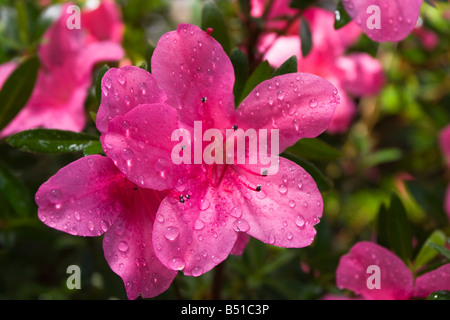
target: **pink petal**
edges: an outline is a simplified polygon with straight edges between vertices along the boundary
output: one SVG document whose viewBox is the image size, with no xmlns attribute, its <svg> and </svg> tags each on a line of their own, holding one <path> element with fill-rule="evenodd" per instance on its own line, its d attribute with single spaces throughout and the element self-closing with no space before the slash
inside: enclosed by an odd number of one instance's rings
<svg viewBox="0 0 450 320">
<path fill-rule="evenodd" d="M 275 34 L 269 34 L 262 37 L 259 44 L 261 50 L 264 50 L 264 47 L 270 46 L 268 47 L 263 58 L 269 62 L 271 66 L 277 68 L 283 64 L 287 59 L 294 55 L 296 56 L 298 61 L 302 60 L 300 50 L 301 46 L 300 41 L 301 41 L 298 35 L 280 36 L 276 37 L 276 39 L 273 39 Z M 266 45 L 265 43 L 269 41 Z"/>
<path fill-rule="evenodd" d="M 158 86 L 153 76 L 146 71 L 140 68 L 132 66 L 126 66 L 119 69 L 111 68 L 105 74 L 102 79 L 102 94 L 101 103 L 97 115 L 97 127 L 100 132 L 105 133 L 108 131 L 108 123 L 117 115 L 124 115 L 129 111 L 137 106 L 144 104 L 163 103 L 167 102 L 167 95 Z"/>
<path fill-rule="evenodd" d="M 250 237 L 247 233 L 239 232 L 234 246 L 230 254 L 237 255 L 242 255 L 245 248 L 250 239 Z"/>
<path fill-rule="evenodd" d="M 96 9 L 82 12 L 81 17 L 82 28 L 88 30 L 89 34 L 93 41 L 112 41 L 119 43 L 122 41 L 124 29 L 124 25 L 122 21 L 120 9 L 113 0 L 102 0 L 100 4 Z"/>
<path fill-rule="evenodd" d="M 185 275 L 198 276 L 210 270 L 227 258 L 231 252 L 238 253 L 235 243 L 238 235 L 232 223 L 237 219 L 228 213 L 227 208 L 234 208 L 237 200 L 227 191 L 223 188 L 224 182 L 217 188 L 208 187 L 201 172 L 196 171 L 182 186 L 182 194 L 187 194 L 191 197 L 181 204 L 176 196 L 169 196 L 164 199 L 158 211 L 153 233 L 153 240 L 156 254 L 163 264 L 174 270 L 183 270 Z M 235 186 L 226 173 L 222 181 L 227 181 L 234 191 Z M 197 166 L 195 170 L 202 170 Z M 238 246 L 241 246 L 242 237 Z"/>
<path fill-rule="evenodd" d="M 352 18 L 363 30 L 371 39 L 381 42 L 390 41 L 394 42 L 404 40 L 412 31 L 416 25 L 419 16 L 422 0 L 411 0 L 406 2 L 402 0 L 344 0 L 343 4 L 347 12 Z M 379 9 L 380 28 L 374 28 L 372 22 L 371 17 L 376 17 L 370 6 L 377 6 Z"/>
<path fill-rule="evenodd" d="M 316 137 L 327 129 L 339 100 L 338 92 L 331 83 L 315 75 L 302 73 L 295 73 L 275 77 L 260 84 L 246 97 L 237 110 L 237 125 L 245 130 L 251 128 L 256 130 L 267 129 L 269 133 L 273 129 L 279 130 L 279 147 L 280 153 L 286 148 L 297 142 L 302 137 Z"/>
<path fill-rule="evenodd" d="M 337 281 L 337 286 L 341 289 L 347 289 L 361 295 L 365 298 L 374 300 L 383 299 L 389 300 L 393 299 L 402 300 L 411 298 L 413 287 L 413 277 L 410 271 L 400 258 L 388 250 L 374 243 L 368 242 L 360 242 L 351 248 L 349 253 L 341 257 L 336 273 Z M 373 283 L 372 279 L 368 279 L 375 273 L 369 269 L 369 266 L 375 266 L 379 267 L 380 283 L 380 288 L 369 288 L 368 282 Z"/>
<path fill-rule="evenodd" d="M 250 191 L 244 187 L 240 187 L 242 193 L 245 200 L 241 207 L 242 215 L 237 222 L 248 227 L 239 229 L 264 242 L 278 247 L 304 247 L 311 244 L 316 233 L 314 225 L 318 223 L 323 211 L 323 202 L 322 197 L 313 178 L 302 168 L 296 164 L 284 158 L 279 158 L 279 166 L 277 175 L 261 176 L 250 174 L 240 168 L 236 168 L 236 176 L 245 177 L 245 182 L 252 186 L 261 185 L 261 191 Z"/>
<path fill-rule="evenodd" d="M 447 264 L 440 267 L 417 278 L 415 283 L 414 292 L 414 297 L 420 297 L 424 298 L 428 296 L 433 292 L 441 290 L 450 290 L 450 264 Z"/>
<path fill-rule="evenodd" d="M 172 150 L 177 142 L 171 142 L 171 135 L 177 128 L 176 110 L 165 104 L 144 104 L 136 107 L 123 116 L 119 115 L 110 120 L 108 132 L 100 137 L 106 154 L 131 181 L 142 187 L 160 190 L 173 188 L 179 176 L 183 175 L 184 165 L 174 165 L 171 158 Z"/>
<path fill-rule="evenodd" d="M 151 189 L 124 189 L 121 197 L 128 200 L 124 203 L 122 213 L 111 227 L 105 234 L 103 241 L 103 248 L 105 253 L 105 257 L 112 270 L 123 278 L 127 294 L 129 299 L 136 299 L 140 294 L 142 298 L 150 298 L 158 295 L 165 291 L 170 285 L 177 273 L 163 266 L 155 255 L 153 248 L 152 239 L 153 221 L 161 200 L 165 195 L 152 190 Z"/>
<path fill-rule="evenodd" d="M 441 131 L 439 135 L 439 145 L 441 149 L 441 151 L 445 158 L 445 162 L 448 167 L 450 168 L 450 124 L 443 129 Z"/>
<path fill-rule="evenodd" d="M 445 213 L 446 212 L 449 219 L 450 219 L 450 186 L 448 186 L 446 190 L 444 204 Z"/>
<path fill-rule="evenodd" d="M 151 65 L 152 73 L 163 90 L 167 93 L 169 104 L 177 109 L 180 117 L 180 121 L 192 127 L 195 120 L 205 120 L 209 128 L 231 128 L 235 112 L 233 92 L 234 78 L 234 71 L 230 60 L 220 45 L 214 38 L 195 26 L 186 24 L 179 24 L 177 31 L 170 32 L 161 37 L 153 54 Z"/>
<path fill-rule="evenodd" d="M 120 212 L 120 201 L 126 179 L 108 158 L 97 155 L 92 155 L 73 162 L 61 169 L 45 183 L 41 185 L 36 194 L 35 199 L 38 206 L 38 215 L 40 220 L 52 228 L 75 235 L 86 236 L 98 236 L 105 232 L 116 219 Z"/>
<path fill-rule="evenodd" d="M 341 85 L 342 85 L 338 79 L 329 79 L 336 87 L 340 95 L 340 103 L 337 107 L 329 126 L 327 132 L 334 134 L 342 133 L 348 130 L 352 124 L 354 119 L 357 112 L 357 107 L 353 99 L 348 96 L 346 92 L 342 89 Z"/>
</svg>

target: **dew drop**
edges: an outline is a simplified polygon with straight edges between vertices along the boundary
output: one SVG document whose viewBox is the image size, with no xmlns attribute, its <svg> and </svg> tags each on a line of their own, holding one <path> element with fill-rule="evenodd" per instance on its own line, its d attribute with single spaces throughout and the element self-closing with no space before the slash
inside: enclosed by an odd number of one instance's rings
<svg viewBox="0 0 450 320">
<path fill-rule="evenodd" d="M 59 202 L 61 199 L 62 194 L 60 190 L 58 189 L 53 189 L 48 196 L 49 200 L 54 204 Z"/>
<path fill-rule="evenodd" d="M 126 252 L 127 251 L 129 247 L 127 242 L 123 241 L 120 241 L 117 246 L 117 249 L 122 252 Z"/>
<path fill-rule="evenodd" d="M 293 238 L 293 234 L 290 232 L 288 232 L 286 236 L 288 240 L 292 240 Z"/>
<path fill-rule="evenodd" d="M 101 230 L 104 232 L 106 232 L 109 228 L 109 223 L 107 221 L 103 220 L 100 223 Z"/>
<path fill-rule="evenodd" d="M 126 83 L 126 79 L 123 74 L 121 74 L 119 75 L 117 80 L 119 84 L 124 85 Z"/>
<path fill-rule="evenodd" d="M 288 190 L 286 186 L 287 185 L 281 184 L 280 184 L 278 188 L 279 193 L 282 194 L 286 194 Z"/>
<path fill-rule="evenodd" d="M 295 219 L 295 222 L 298 227 L 303 228 L 305 225 L 305 220 L 303 216 L 302 215 L 298 215 Z"/>
<path fill-rule="evenodd" d="M 318 103 L 317 103 L 316 99 L 312 99 L 309 101 L 309 105 L 312 109 L 313 108 L 317 107 Z"/>
<path fill-rule="evenodd" d="M 165 221 L 163 220 L 165 220 L 163 215 L 161 214 L 157 214 L 156 216 L 156 220 L 161 223 Z"/>
<path fill-rule="evenodd" d="M 104 84 L 105 82 L 105 86 L 109 89 L 111 88 L 112 84 L 112 83 L 111 79 L 107 78 L 106 77 Z"/>
<path fill-rule="evenodd" d="M 180 229 L 177 227 L 169 226 L 164 232 L 164 234 L 165 238 L 171 241 L 175 240 L 178 236 L 180 232 Z"/>
<path fill-rule="evenodd" d="M 250 228 L 250 227 L 249 223 L 245 220 L 244 219 L 240 219 L 236 221 L 235 221 L 233 225 L 234 225 L 234 230 L 236 231 L 247 232 Z"/>
<path fill-rule="evenodd" d="M 194 230 L 200 230 L 204 228 L 205 224 L 201 219 L 199 219 L 195 222 L 194 226 Z"/>
<path fill-rule="evenodd" d="M 292 208 L 294 208 L 296 204 L 294 200 L 289 200 L 289 206 Z"/>
<path fill-rule="evenodd" d="M 240 206 L 236 206 L 232 208 L 229 213 L 230 213 L 230 215 L 236 218 L 240 218 L 242 215 L 242 208 Z"/>
<path fill-rule="evenodd" d="M 199 266 L 193 268 L 191 274 L 192 272 L 192 276 L 197 277 L 203 274 L 203 268 Z"/>
<path fill-rule="evenodd" d="M 133 155 L 134 155 L 132 150 L 130 149 L 126 149 L 126 148 L 122 151 L 121 155 L 122 159 L 127 160 L 128 160 L 132 159 Z"/>
<path fill-rule="evenodd" d="M 88 229 L 91 231 L 92 231 L 94 230 L 95 226 L 93 221 L 89 220 L 87 224 Z"/>
<path fill-rule="evenodd" d="M 185 266 L 185 262 L 180 258 L 179 257 L 175 257 L 171 259 L 170 258 L 169 264 L 169 268 L 176 271 L 181 270 L 183 270 Z"/>
<path fill-rule="evenodd" d="M 199 203 L 198 201 L 198 206 L 200 210 L 204 211 L 208 209 L 210 207 L 210 203 L 209 200 L 205 199 L 200 199 Z"/>
</svg>

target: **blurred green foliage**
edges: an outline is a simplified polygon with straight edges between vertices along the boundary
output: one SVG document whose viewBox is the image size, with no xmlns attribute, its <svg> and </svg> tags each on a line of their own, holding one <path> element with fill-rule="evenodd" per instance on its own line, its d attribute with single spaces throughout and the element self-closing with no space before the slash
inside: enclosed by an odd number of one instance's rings
<svg viewBox="0 0 450 320">
<path fill-rule="evenodd" d="M 341 255 L 346 253 L 359 240 L 377 241 L 395 251 L 417 271 L 421 267 L 433 268 L 449 261 L 447 245 L 450 234 L 449 222 L 443 210 L 444 192 L 450 180 L 450 169 L 445 167 L 438 141 L 439 131 L 450 122 L 450 6 L 439 2 L 436 9 L 424 3 L 422 13 L 423 25 L 438 36 L 439 40 L 434 49 L 427 49 L 414 33 L 400 43 L 375 44 L 363 36 L 352 50 L 366 51 L 381 59 L 388 83 L 378 96 L 364 98 L 358 101 L 358 117 L 348 132 L 338 135 L 322 134 L 319 138 L 300 142 L 289 150 L 289 155 L 316 172 L 316 179 L 323 179 L 324 212 L 313 245 L 302 249 L 287 249 L 274 247 L 252 239 L 241 256 L 232 256 L 213 270 L 197 278 L 178 275 L 171 287 L 155 299 L 320 299 L 326 295 L 340 293 L 335 284 L 335 271 Z M 103 256 L 102 239 L 74 237 L 47 227 L 38 220 L 33 196 L 39 186 L 65 165 L 83 156 L 83 150 L 68 154 L 27 152 L 13 147 L 3 139 L 0 144 L 0 299 L 127 299 L 122 280 L 111 271 Z M 149 0 L 118 0 L 126 26 L 123 44 L 128 57 L 134 65 L 150 67 L 151 54 L 160 36 L 183 21 L 200 25 L 214 18 L 202 19 L 203 3 L 199 0 L 184 1 L 189 6 L 179 11 L 180 1 Z M 0 63 L 35 53 L 41 36 L 51 21 L 37 0 L 0 0 Z M 223 16 L 220 26 L 229 33 L 219 41 L 228 41 L 234 65 L 243 67 L 245 72 L 238 73 L 240 102 L 257 83 L 274 75 L 268 63 L 253 59 L 242 60 L 242 52 L 232 50 L 238 48 L 249 48 L 249 40 L 258 28 L 258 21 L 249 19 L 248 1 L 208 1 L 208 11 L 213 16 L 219 9 Z M 88 135 L 99 135 L 88 112 L 96 113 L 98 106 L 94 91 L 97 76 L 102 73 L 102 66 L 98 66 L 93 75 L 93 88 L 86 102 L 86 113 L 89 123 L 85 131 Z M 80 290 L 69 290 L 66 285 L 68 266 L 73 264 L 81 267 L 82 282 Z M 386 225 L 386 216 L 390 211 L 395 222 Z M 400 240 L 388 240 L 390 232 Z M 284 72 L 290 72 L 292 65 L 288 63 Z M 408 225 L 408 233 L 402 224 Z"/>
</svg>

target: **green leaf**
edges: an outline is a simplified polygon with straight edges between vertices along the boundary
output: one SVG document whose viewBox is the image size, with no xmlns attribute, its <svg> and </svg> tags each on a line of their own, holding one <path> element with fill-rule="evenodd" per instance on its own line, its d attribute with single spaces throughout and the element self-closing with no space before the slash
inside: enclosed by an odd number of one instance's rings
<svg viewBox="0 0 450 320">
<path fill-rule="evenodd" d="M 316 0 L 292 0 L 289 5 L 291 8 L 302 9 L 306 9 L 311 6 L 315 4 L 318 1 Z"/>
<path fill-rule="evenodd" d="M 339 1 L 339 2 L 334 13 L 335 13 L 335 16 L 334 29 L 337 29 L 336 30 L 341 28 L 348 24 L 352 20 L 350 16 L 349 16 L 342 3 L 342 1 Z"/>
<path fill-rule="evenodd" d="M 98 142 L 99 138 L 96 136 L 68 131 L 47 129 L 34 129 L 20 132 L 8 137 L 6 141 L 12 146 L 28 152 L 43 153 L 72 153 L 82 151 Z"/>
<path fill-rule="evenodd" d="M 283 63 L 279 68 L 275 70 L 272 76 L 273 77 L 285 74 L 291 73 L 295 73 L 298 71 L 297 58 L 295 55 L 293 55 L 284 62 Z"/>
<path fill-rule="evenodd" d="M 35 56 L 26 60 L 17 67 L 11 74 L 5 82 L 0 92 L 0 131 L 18 114 L 28 101 L 33 91 L 39 68 L 39 59 Z"/>
<path fill-rule="evenodd" d="M 373 167 L 384 163 L 391 162 L 398 160 L 402 157 L 402 154 L 400 150 L 396 148 L 388 148 L 380 150 L 379 150 L 365 157 L 363 161 L 363 165 L 367 168 Z"/>
<path fill-rule="evenodd" d="M 306 18 L 302 18 L 301 20 L 299 32 L 300 37 L 301 41 L 301 46 L 302 56 L 305 57 L 309 54 L 312 49 L 313 45 L 312 35 L 311 32 L 308 21 L 307 22 Z"/>
<path fill-rule="evenodd" d="M 255 69 L 246 82 L 245 86 L 242 92 L 241 97 L 237 104 L 238 106 L 243 99 L 259 84 L 264 81 L 270 79 L 273 72 L 272 68 L 271 67 L 268 62 L 269 61 L 263 61 L 263 62 L 259 64 L 257 68 Z"/>
<path fill-rule="evenodd" d="M 110 68 L 108 65 L 105 65 L 99 70 L 96 82 L 95 91 L 96 98 L 99 105 L 101 102 L 101 98 L 102 94 L 101 85 L 102 79 L 104 75 Z"/>
<path fill-rule="evenodd" d="M 33 202 L 31 197 L 28 191 L 22 182 L 13 174 L 11 169 L 4 163 L 0 160 L 0 194 L 1 196 L 3 205 L 7 205 L 11 208 L 13 213 L 19 217 L 26 217 L 31 215 L 33 211 Z M 1 208 L 0 212 L 3 212 L 5 208 Z M 7 202 L 5 204 L 3 201 Z"/>
<path fill-rule="evenodd" d="M 450 260 L 450 250 L 445 247 L 441 245 L 439 245 L 435 243 L 429 243 L 428 245 L 432 248 L 436 250 L 442 255 L 449 260 Z"/>
<path fill-rule="evenodd" d="M 99 141 L 94 141 L 92 144 L 85 147 L 83 152 L 85 157 L 86 156 L 95 154 L 99 154 L 104 155 L 104 153 L 101 142 Z"/>
<path fill-rule="evenodd" d="M 389 243 L 388 247 L 394 251 L 405 263 L 411 259 L 412 251 L 412 229 L 406 213 L 405 208 L 401 200 L 395 192 L 392 192 L 389 209 L 386 211 L 384 219 L 385 234 Z"/>
<path fill-rule="evenodd" d="M 342 155 L 340 151 L 336 149 L 324 142 L 318 138 L 302 138 L 295 144 L 287 149 L 286 151 L 294 155 L 311 160 L 334 160 L 339 159 Z"/>
<path fill-rule="evenodd" d="M 432 293 L 425 299 L 427 300 L 450 300 L 450 291 L 444 290 L 440 290 Z"/>
<path fill-rule="evenodd" d="M 424 266 L 429 262 L 436 256 L 437 256 L 438 252 L 429 245 L 433 243 L 441 246 L 445 245 L 446 236 L 445 233 L 439 230 L 436 230 L 429 236 L 422 246 L 419 252 L 416 257 L 412 267 L 412 271 L 415 271 Z"/>
<path fill-rule="evenodd" d="M 208 28 L 212 28 L 214 30 L 211 34 L 222 46 L 225 52 L 228 54 L 230 53 L 230 42 L 227 29 L 223 15 L 220 9 L 215 2 L 211 1 L 205 1 L 202 11 L 202 19 L 201 23 L 202 29 L 206 31 Z"/>
<path fill-rule="evenodd" d="M 249 72 L 249 68 L 248 61 L 246 55 L 239 49 L 237 48 L 232 51 L 230 55 L 230 59 L 234 68 L 235 78 L 235 82 L 233 90 L 234 95 L 236 104 L 239 101 L 247 80 Z"/>
<path fill-rule="evenodd" d="M 308 161 L 304 159 L 284 151 L 280 156 L 294 162 L 300 166 L 306 171 L 310 174 L 315 181 L 319 190 L 323 192 L 328 191 L 332 188 L 332 184 L 331 180 L 326 177 L 315 165 Z"/>
</svg>

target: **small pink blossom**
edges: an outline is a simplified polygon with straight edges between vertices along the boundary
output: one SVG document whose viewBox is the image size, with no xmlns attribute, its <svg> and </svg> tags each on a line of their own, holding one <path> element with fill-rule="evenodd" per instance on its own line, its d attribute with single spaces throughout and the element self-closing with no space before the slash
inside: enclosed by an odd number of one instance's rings
<svg viewBox="0 0 450 320">
<path fill-rule="evenodd" d="M 353 21 L 339 30 L 334 30 L 334 14 L 326 10 L 317 8 L 305 10 L 304 16 L 307 20 L 311 29 L 313 46 L 312 50 L 306 57 L 302 57 L 301 50 L 301 41 L 298 35 L 298 23 L 295 29 L 291 28 L 286 35 L 279 36 L 274 33 L 267 33 L 262 36 L 259 43 L 259 50 L 265 53 L 263 58 L 268 60 L 272 66 L 277 67 L 292 55 L 296 55 L 300 71 L 315 74 L 326 79 L 334 84 L 340 93 L 341 101 L 330 124 L 328 132 L 333 133 L 340 133 L 348 129 L 356 114 L 357 108 L 351 96 L 359 97 L 378 93 L 384 84 L 384 75 L 380 62 L 365 53 L 356 53 L 346 54 L 346 49 L 357 40 L 361 32 Z M 277 9 L 270 12 L 277 22 L 283 15 L 279 5 L 284 1 L 274 1 L 274 4 L 278 4 Z"/>
<path fill-rule="evenodd" d="M 450 125 L 442 129 L 442 130 L 439 137 L 439 144 L 442 152 L 444 156 L 444 160 L 447 167 L 448 168 L 450 168 Z M 445 194 L 444 207 L 445 210 L 450 220 L 450 186 L 448 186 Z"/>
<path fill-rule="evenodd" d="M 105 0 L 96 9 L 89 11 L 82 11 L 80 19 L 81 23 L 81 29 L 71 29 L 67 28 L 67 22 L 72 13 L 67 11 L 69 4 L 63 5 L 61 17 L 45 32 L 42 42 L 38 50 L 41 65 L 35 87 L 27 104 L 5 129 L 0 133 L 3 137 L 24 130 L 40 127 L 76 131 L 80 131 L 84 128 L 86 120 L 84 105 L 92 79 L 91 73 L 95 64 L 102 61 L 118 60 L 123 56 L 124 52 L 120 45 L 123 31 L 123 25 L 120 18 L 120 13 L 113 1 Z"/>
<path fill-rule="evenodd" d="M 374 243 L 362 241 L 352 247 L 349 253 L 341 257 L 336 273 L 336 278 L 337 286 L 341 289 L 348 289 L 361 296 L 365 299 L 374 300 L 405 300 L 413 298 L 425 298 L 434 291 L 450 289 L 450 264 L 444 265 L 430 272 L 424 274 L 418 277 L 414 280 L 413 274 L 400 258 L 390 251 Z M 372 273 L 368 273 L 369 266 L 375 266 L 379 267 L 380 284 L 379 288 L 375 288 L 368 286 L 367 282 Z"/>
<path fill-rule="evenodd" d="M 388 41 L 393 42 L 401 41 L 411 33 L 415 27 L 419 18 L 420 10 L 423 0 L 410 0 L 406 1 L 402 0 L 343 0 L 342 2 L 346 10 L 351 17 L 372 40 L 380 42 L 384 42 Z M 379 19 L 379 25 L 377 25 L 373 19 Z"/>
</svg>

